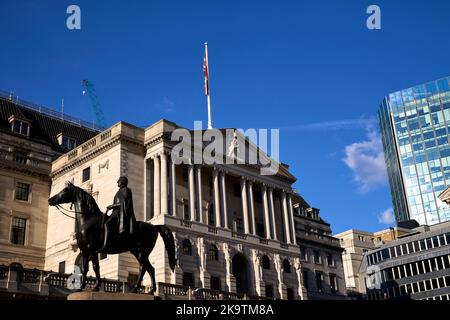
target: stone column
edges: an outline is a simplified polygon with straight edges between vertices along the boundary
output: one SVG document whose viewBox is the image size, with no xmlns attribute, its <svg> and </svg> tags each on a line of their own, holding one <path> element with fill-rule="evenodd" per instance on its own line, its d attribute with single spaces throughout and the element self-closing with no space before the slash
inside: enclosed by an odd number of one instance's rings
<svg viewBox="0 0 450 320">
<path fill-rule="evenodd" d="M 286 286 L 283 282 L 283 271 L 282 267 L 281 258 L 279 254 L 274 254 L 274 263 L 277 274 L 278 285 L 278 289 L 279 297 L 282 299 L 286 299 L 287 295 L 287 290 Z"/>
<path fill-rule="evenodd" d="M 297 277 L 298 285 L 298 291 L 297 293 L 301 300 L 306 300 L 307 298 L 307 291 L 305 287 L 304 282 L 300 260 L 299 258 L 294 258 L 294 266 Z"/>
<path fill-rule="evenodd" d="M 269 201 L 270 210 L 272 222 L 272 232 L 273 238 L 274 240 L 278 240 L 276 227 L 275 212 L 273 197 L 273 189 L 269 187 L 268 189 Z"/>
<path fill-rule="evenodd" d="M 228 219 L 227 198 L 226 195 L 226 181 L 225 172 L 223 171 L 221 172 L 220 173 L 220 179 L 222 198 L 222 210 L 224 218 L 224 226 L 225 228 L 229 228 Z"/>
<path fill-rule="evenodd" d="M 282 191 L 281 195 L 282 205 L 282 211 L 283 215 L 284 227 L 286 243 L 291 243 L 291 237 L 290 232 L 291 232 L 288 214 L 287 202 L 286 195 L 285 191 Z"/>
<path fill-rule="evenodd" d="M 245 234 L 249 234 L 249 219 L 248 210 L 247 191 L 247 182 L 246 180 L 243 176 L 241 179 L 241 196 L 243 213 L 244 231 Z"/>
<path fill-rule="evenodd" d="M 291 243 L 296 244 L 296 233 L 294 217 L 294 213 L 291 194 L 288 194 L 288 204 L 289 218 L 291 229 Z"/>
<path fill-rule="evenodd" d="M 196 172 L 197 190 L 197 206 L 199 214 L 199 220 L 202 224 L 203 222 L 203 216 L 202 197 L 202 192 L 201 173 L 201 167 L 199 164 L 196 168 Z"/>
<path fill-rule="evenodd" d="M 253 249 L 252 250 L 252 255 L 253 265 L 255 277 L 255 288 L 257 295 L 261 297 L 265 295 L 264 288 L 265 290 L 265 284 L 263 280 L 263 276 L 261 262 L 260 257 L 257 250 Z"/>
<path fill-rule="evenodd" d="M 210 276 L 206 269 L 206 250 L 204 242 L 204 239 L 200 236 L 197 241 L 199 260 L 200 258 L 199 273 L 199 277 L 202 284 L 202 287 L 206 289 L 210 289 Z"/>
<path fill-rule="evenodd" d="M 229 292 L 236 292 L 236 281 L 232 273 L 232 265 L 231 249 L 228 243 L 224 242 L 223 245 L 223 249 L 225 261 L 226 274 L 225 279 L 227 287 Z"/>
<path fill-rule="evenodd" d="M 250 223 L 252 230 L 252 234 L 255 235 L 257 234 L 256 229 L 255 213 L 254 206 L 253 187 L 253 183 L 252 181 L 248 181 L 248 191 L 249 195 L 250 213 Z"/>
<path fill-rule="evenodd" d="M 154 202 L 154 217 L 158 216 L 161 212 L 161 208 L 160 204 L 161 196 L 160 185 L 161 187 L 160 178 L 160 160 L 158 155 L 157 155 L 153 158 L 154 164 L 154 171 L 153 169 L 154 175 L 154 198 L 153 196 Z"/>
<path fill-rule="evenodd" d="M 189 165 L 188 169 L 189 179 L 189 197 L 190 203 L 189 207 L 190 211 L 190 217 L 191 221 L 195 221 L 195 192 L 194 173 L 194 167 L 193 165 Z"/>
<path fill-rule="evenodd" d="M 220 203 L 219 180 L 218 178 L 219 174 L 217 170 L 218 169 L 213 169 L 213 178 L 214 198 L 214 206 L 216 227 L 220 227 L 221 225 L 221 220 Z"/>
<path fill-rule="evenodd" d="M 267 193 L 267 189 L 266 185 L 262 185 L 262 198 L 263 202 L 264 218 L 265 229 L 266 237 L 267 239 L 271 239 L 271 234 L 270 215 L 268 201 Z"/>
<path fill-rule="evenodd" d="M 144 176 L 145 174 L 144 181 L 144 206 L 145 210 L 144 215 L 144 221 L 149 221 L 152 217 L 152 213 L 153 209 L 151 205 L 152 196 L 151 177 L 151 168 L 148 159 L 144 159 Z"/>
<path fill-rule="evenodd" d="M 168 182 L 167 177 L 168 179 L 168 173 L 167 168 L 168 170 L 167 154 L 163 153 L 161 155 L 161 214 L 168 214 Z"/>
<path fill-rule="evenodd" d="M 171 212 L 172 216 L 177 216 L 177 212 L 176 193 L 176 166 L 173 160 L 171 162 L 171 170 L 170 168 L 171 176 L 170 182 L 171 188 Z"/>
</svg>

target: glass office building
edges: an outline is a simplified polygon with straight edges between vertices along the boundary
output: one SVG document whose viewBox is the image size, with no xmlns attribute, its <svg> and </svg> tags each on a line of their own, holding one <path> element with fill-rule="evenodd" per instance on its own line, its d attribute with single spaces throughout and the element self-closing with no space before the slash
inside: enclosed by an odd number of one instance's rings
<svg viewBox="0 0 450 320">
<path fill-rule="evenodd" d="M 378 115 L 386 162 L 392 199 L 397 222 L 415 218 L 420 224 L 431 225 L 450 220 L 450 208 L 438 199 L 439 194 L 450 185 L 450 151 L 449 138 L 450 116 L 450 77 L 441 79 L 390 94 L 384 99 L 378 111 Z"/>
</svg>

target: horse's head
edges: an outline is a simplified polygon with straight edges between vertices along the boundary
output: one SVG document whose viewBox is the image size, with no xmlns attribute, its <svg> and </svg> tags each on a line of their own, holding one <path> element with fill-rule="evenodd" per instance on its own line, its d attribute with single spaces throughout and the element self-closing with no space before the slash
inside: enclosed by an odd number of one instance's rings
<svg viewBox="0 0 450 320">
<path fill-rule="evenodd" d="M 65 203 L 73 203 L 75 200 L 75 196 L 76 186 L 71 183 L 72 182 L 67 182 L 66 185 L 62 191 L 61 191 L 57 194 L 53 196 L 48 199 L 48 205 L 53 206 Z"/>
</svg>

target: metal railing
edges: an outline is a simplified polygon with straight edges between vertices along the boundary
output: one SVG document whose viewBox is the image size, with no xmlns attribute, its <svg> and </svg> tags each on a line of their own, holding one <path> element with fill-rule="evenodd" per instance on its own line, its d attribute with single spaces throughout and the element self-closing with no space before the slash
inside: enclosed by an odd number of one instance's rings
<svg viewBox="0 0 450 320">
<path fill-rule="evenodd" d="M 87 128 L 99 132 L 104 130 L 105 128 L 94 123 L 92 123 L 79 119 L 51 109 L 49 108 L 38 105 L 25 100 L 19 99 L 18 96 L 14 96 L 12 93 L 8 93 L 4 91 L 0 90 L 0 98 L 10 101 L 23 108 L 38 112 L 47 116 L 73 124 L 78 126 Z"/>
</svg>

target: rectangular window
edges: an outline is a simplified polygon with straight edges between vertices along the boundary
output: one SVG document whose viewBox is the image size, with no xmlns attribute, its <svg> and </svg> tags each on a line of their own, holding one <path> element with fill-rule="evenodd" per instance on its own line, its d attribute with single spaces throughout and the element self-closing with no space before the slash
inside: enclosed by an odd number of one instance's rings
<svg viewBox="0 0 450 320">
<path fill-rule="evenodd" d="M 16 133 L 24 135 L 28 135 L 29 124 L 26 122 L 18 120 L 14 120 L 11 124 L 11 130 Z"/>
<path fill-rule="evenodd" d="M 257 223 L 257 235 L 262 238 L 266 237 L 265 236 L 265 231 L 264 224 L 262 223 Z"/>
<path fill-rule="evenodd" d="M 336 275 L 332 274 L 329 275 L 330 281 L 331 294 L 332 293 L 336 293 L 338 290 L 338 285 Z"/>
<path fill-rule="evenodd" d="M 419 292 L 418 291 L 418 283 L 416 282 L 412 284 L 414 294 L 415 293 Z"/>
<path fill-rule="evenodd" d="M 439 237 L 435 236 L 432 238 L 433 246 L 435 248 L 439 247 L 439 243 L 438 238 Z"/>
<path fill-rule="evenodd" d="M 16 183 L 15 194 L 15 198 L 16 200 L 25 201 L 29 201 L 30 185 L 25 183 L 18 182 Z"/>
<path fill-rule="evenodd" d="M 86 167 L 88 168 L 83 169 L 82 174 L 82 181 L 83 183 L 89 180 L 90 180 L 90 167 Z"/>
<path fill-rule="evenodd" d="M 413 243 L 411 242 L 407 244 L 408 246 L 408 250 L 410 254 L 413 253 L 414 253 Z"/>
<path fill-rule="evenodd" d="M 215 276 L 211 276 L 210 283 L 211 290 L 216 290 L 220 291 L 221 289 L 221 284 L 220 277 Z"/>
<path fill-rule="evenodd" d="M 445 277 L 440 277 L 439 279 L 438 277 L 439 288 L 443 288 L 445 287 L 444 278 Z"/>
<path fill-rule="evenodd" d="M 431 238 L 427 238 L 426 240 L 427 248 L 429 249 L 433 248 L 432 244 L 432 240 Z"/>
<path fill-rule="evenodd" d="M 424 281 L 420 281 L 419 284 L 419 292 L 421 292 L 425 291 L 425 286 Z"/>
<path fill-rule="evenodd" d="M 308 270 L 304 270 L 303 273 L 303 284 L 306 290 L 309 290 L 309 272 Z"/>
<path fill-rule="evenodd" d="M 76 141 L 75 139 L 64 136 L 63 135 L 62 140 L 61 147 L 67 150 L 71 150 L 75 148 L 76 146 Z"/>
<path fill-rule="evenodd" d="M 418 263 L 417 261 L 418 270 L 419 274 L 423 274 L 424 272 L 423 261 L 419 261 Z"/>
<path fill-rule="evenodd" d="M 327 265 L 330 266 L 334 266 L 334 258 L 333 260 L 332 254 L 327 254 Z"/>
<path fill-rule="evenodd" d="M 16 163 L 23 164 L 27 164 L 27 154 L 25 153 L 19 152 L 15 152 L 14 155 L 14 160 Z"/>
<path fill-rule="evenodd" d="M 319 251 L 314 250 L 314 263 L 319 264 L 321 264 L 321 257 Z"/>
<path fill-rule="evenodd" d="M 64 261 L 60 262 L 59 261 L 58 270 L 59 274 L 65 274 L 66 264 L 66 262 Z"/>
<path fill-rule="evenodd" d="M 14 217 L 12 218 L 11 233 L 11 243 L 21 245 L 25 245 L 26 228 L 27 220 L 27 219 L 22 218 Z"/>
<path fill-rule="evenodd" d="M 407 249 L 408 251 L 407 246 L 406 244 L 402 244 L 402 254 L 404 255 L 408 254 L 408 253 Z"/>
<path fill-rule="evenodd" d="M 316 288 L 318 292 L 322 292 L 323 291 L 322 282 L 323 281 L 322 277 L 322 273 L 317 271 L 316 272 Z"/>
<path fill-rule="evenodd" d="M 308 260 L 306 248 L 304 247 L 300 247 L 300 256 L 301 260 L 306 261 Z"/>
<path fill-rule="evenodd" d="M 384 249 L 381 251 L 382 259 L 385 260 L 390 258 L 389 251 L 386 247 L 385 249 Z"/>
<path fill-rule="evenodd" d="M 420 251 L 426 250 L 426 244 L 424 239 L 420 239 L 422 240 L 419 240 Z"/>
<path fill-rule="evenodd" d="M 194 287 L 194 277 L 193 273 L 188 272 L 184 272 L 183 275 L 183 286 Z"/>
</svg>

